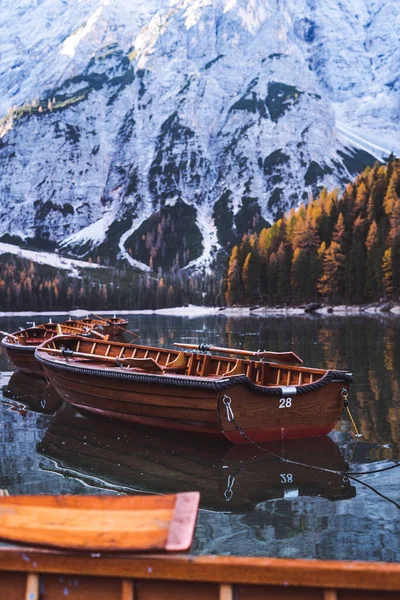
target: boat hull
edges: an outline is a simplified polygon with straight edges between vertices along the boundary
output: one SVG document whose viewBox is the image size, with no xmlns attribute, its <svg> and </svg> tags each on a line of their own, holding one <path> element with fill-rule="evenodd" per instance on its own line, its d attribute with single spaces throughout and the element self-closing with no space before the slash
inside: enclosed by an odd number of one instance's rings
<svg viewBox="0 0 400 600">
<path fill-rule="evenodd" d="M 35 359 L 35 346 L 19 346 L 15 344 L 6 344 L 3 339 L 2 344 L 6 351 L 9 359 L 13 363 L 17 370 L 37 375 L 44 376 L 44 371 L 42 365 Z"/>
<path fill-rule="evenodd" d="M 65 401 L 81 409 L 115 419 L 159 427 L 196 432 L 225 437 L 232 443 L 262 442 L 325 435 L 335 427 L 343 408 L 342 389 L 348 386 L 347 382 L 339 380 L 329 382 L 320 389 L 293 396 L 272 393 L 255 391 L 254 387 L 238 378 L 223 382 L 201 381 L 197 377 L 190 378 L 177 375 L 153 374 L 136 374 L 120 368 L 109 368 L 92 366 L 88 368 L 55 361 L 43 362 L 47 377 L 60 395 Z M 226 410 L 228 402 L 230 406 L 230 413 Z"/>
</svg>

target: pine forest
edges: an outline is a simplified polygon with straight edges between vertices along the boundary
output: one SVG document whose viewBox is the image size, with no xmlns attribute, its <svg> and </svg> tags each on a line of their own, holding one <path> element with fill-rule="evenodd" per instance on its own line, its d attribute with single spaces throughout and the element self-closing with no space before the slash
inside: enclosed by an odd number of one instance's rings
<svg viewBox="0 0 400 600">
<path fill-rule="evenodd" d="M 120 263 L 116 267 L 84 271 L 77 277 L 49 266 L 43 266 L 15 256 L 4 255 L 0 269 L 0 310 L 63 310 L 78 307 L 91 310 L 153 309 L 191 304 L 217 306 L 233 306 L 276 305 L 297 306 L 313 302 L 357 304 L 380 302 L 398 302 L 400 298 L 400 161 L 391 157 L 385 165 L 378 163 L 362 172 L 344 191 L 323 189 L 318 197 L 292 210 L 272 225 L 261 230 L 258 234 L 250 231 L 242 237 L 212 274 L 191 273 L 177 268 L 164 271 L 161 266 L 146 274 L 139 273 Z"/>
<path fill-rule="evenodd" d="M 262 230 L 259 235 L 248 234 L 233 248 L 230 256 L 226 279 L 226 301 L 228 305 L 300 305 L 317 301 L 335 304 L 357 304 L 384 301 L 390 302 L 399 300 L 400 290 L 400 161 L 390 158 L 385 166 L 377 163 L 360 174 L 353 183 L 348 184 L 344 192 L 322 190 L 318 198 L 291 211 L 271 226 Z"/>
</svg>

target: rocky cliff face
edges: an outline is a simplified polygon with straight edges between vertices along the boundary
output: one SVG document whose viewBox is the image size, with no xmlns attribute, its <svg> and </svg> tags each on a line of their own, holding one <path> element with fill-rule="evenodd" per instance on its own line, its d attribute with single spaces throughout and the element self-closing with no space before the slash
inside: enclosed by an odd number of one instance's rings
<svg viewBox="0 0 400 600">
<path fill-rule="evenodd" d="M 27 0 L 17 3 L 6 0 L 0 18 L 0 109 L 4 117 L 0 124 L 0 240 L 46 247 L 81 257 L 96 254 L 113 259 L 121 258 L 142 270 L 209 266 L 221 248 L 226 250 L 243 232 L 257 230 L 323 187 L 341 186 L 367 164 L 400 152 L 399 130 L 400 9 L 396 0 L 358 0 L 350 4 L 335 0 L 322 3 L 314 0 L 154 0 L 130 2 L 126 0 Z"/>
</svg>

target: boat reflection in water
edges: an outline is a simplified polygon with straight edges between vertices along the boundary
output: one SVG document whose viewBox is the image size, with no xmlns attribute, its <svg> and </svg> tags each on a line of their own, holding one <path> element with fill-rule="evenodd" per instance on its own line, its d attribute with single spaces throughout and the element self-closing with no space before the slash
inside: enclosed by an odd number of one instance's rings
<svg viewBox="0 0 400 600">
<path fill-rule="evenodd" d="M 22 371 L 15 371 L 12 375 L 7 385 L 2 388 L 2 393 L 4 398 L 12 400 L 15 404 L 15 409 L 21 412 L 27 409 L 46 414 L 50 414 L 55 412 L 59 408 L 63 401 L 56 391 L 43 377 Z"/>
<path fill-rule="evenodd" d="M 184 433 L 132 424 L 121 424 L 82 413 L 65 404 L 57 413 L 38 448 L 39 453 L 54 461 L 56 471 L 70 477 L 79 477 L 91 484 L 129 493 L 172 493 L 197 490 L 201 493 L 201 507 L 216 511 L 249 512 L 257 504 L 266 500 L 304 496 L 322 497 L 332 501 L 355 497 L 355 489 L 346 477 L 339 474 L 312 469 L 306 466 L 282 462 L 251 446 L 232 446 L 224 440 L 212 441 L 204 435 Z M 347 465 L 338 447 L 330 437 L 320 437 L 264 444 L 263 448 L 286 458 L 336 471 L 347 471 Z"/>
</svg>

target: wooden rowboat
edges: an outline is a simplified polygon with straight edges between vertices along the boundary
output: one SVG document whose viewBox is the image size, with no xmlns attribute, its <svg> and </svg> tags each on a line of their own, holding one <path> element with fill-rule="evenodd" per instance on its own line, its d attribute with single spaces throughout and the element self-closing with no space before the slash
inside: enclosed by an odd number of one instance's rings
<svg viewBox="0 0 400 600">
<path fill-rule="evenodd" d="M 95 318 L 89 317 L 79 319 L 79 323 L 85 324 L 91 328 L 94 328 L 105 335 L 108 335 L 108 339 L 115 340 L 121 338 L 127 331 L 128 320 L 123 318 L 114 316 L 112 317 L 103 317 L 96 315 Z M 72 323 L 77 322 L 71 320 Z"/>
<path fill-rule="evenodd" d="M 268 362 L 259 358 L 260 354 L 250 359 L 211 355 L 207 353 L 183 351 L 66 336 L 57 336 L 37 347 L 35 354 L 45 371 L 47 377 L 64 400 L 91 412 L 118 419 L 156 426 L 224 436 L 233 443 L 257 442 L 326 435 L 336 424 L 344 407 L 344 397 L 353 378 L 348 372 L 310 368 L 283 363 L 285 359 L 293 360 L 293 356 L 281 355 L 281 362 Z"/>
<path fill-rule="evenodd" d="M 83 336 L 85 335 L 105 337 L 101 333 L 97 333 L 95 327 L 76 321 L 68 321 L 61 323 L 48 323 L 10 333 L 0 332 L 6 336 L 2 339 L 1 343 L 11 361 L 17 369 L 25 372 L 43 376 L 43 371 L 41 366 L 35 358 L 35 349 L 45 341 L 50 339 L 56 335 L 62 334 Z"/>
</svg>

